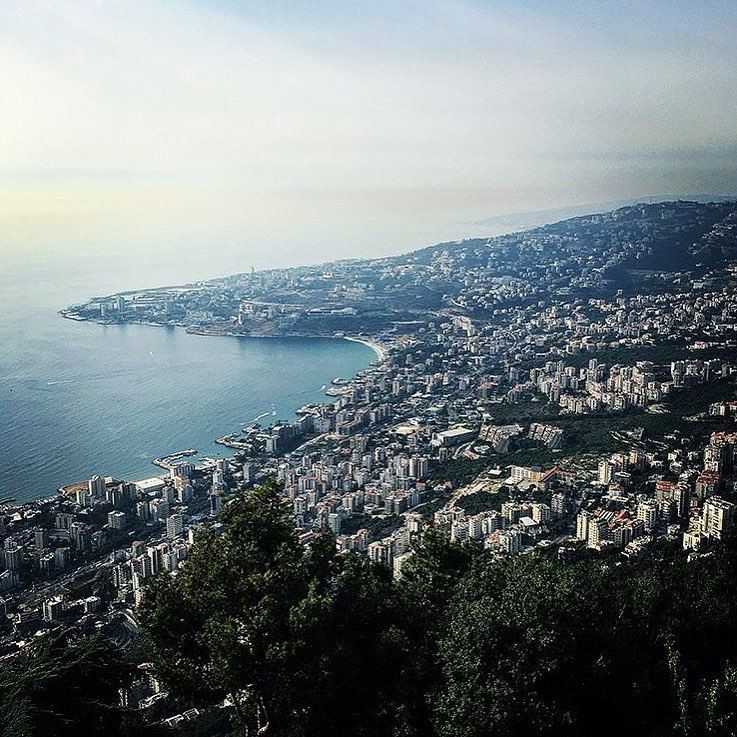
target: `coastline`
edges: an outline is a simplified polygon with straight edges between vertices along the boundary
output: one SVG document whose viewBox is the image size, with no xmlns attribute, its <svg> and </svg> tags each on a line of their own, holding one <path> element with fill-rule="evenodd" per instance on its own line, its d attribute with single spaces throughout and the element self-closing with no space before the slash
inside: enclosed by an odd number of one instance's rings
<svg viewBox="0 0 737 737">
<path fill-rule="evenodd" d="M 360 343 L 372 349 L 376 353 L 379 363 L 384 362 L 388 356 L 388 350 L 379 343 L 367 338 L 352 336 L 343 336 L 344 339 L 353 342 Z"/>
<path fill-rule="evenodd" d="M 220 332 L 212 331 L 207 328 L 192 327 L 182 324 L 168 324 L 145 320 L 116 321 L 84 317 L 68 309 L 56 311 L 60 317 L 77 323 L 84 322 L 106 327 L 127 325 L 140 327 L 180 329 L 189 334 L 220 337 L 254 338 L 258 340 L 269 339 L 274 340 L 294 338 L 324 340 L 344 340 L 365 345 L 375 353 L 375 359 L 369 360 L 359 372 L 371 366 L 377 366 L 385 361 L 389 354 L 389 350 L 377 341 L 364 336 L 351 336 L 331 334 L 291 334 L 281 335 L 275 334 L 247 335 L 226 331 Z M 50 494 L 48 488 L 26 499 L 18 500 L 14 506 L 20 507 L 30 504 L 57 499 L 64 494 L 64 490 L 87 482 L 76 480 L 68 478 Z M 151 469 L 151 476 L 163 475 L 166 471 L 166 466 L 161 462 L 172 454 L 159 458 L 146 458 L 147 464 Z M 239 450 L 239 445 L 230 440 L 227 434 L 220 437 L 210 439 L 211 443 L 224 449 Z M 325 394 L 319 403 L 331 403 L 337 398 L 333 395 Z M 349 374 L 351 382 L 357 378 L 357 373 Z M 192 448 L 186 452 L 193 454 L 197 452 Z M 104 469 L 99 472 L 109 475 L 108 470 Z M 329 383 L 329 377 L 325 376 L 325 383 Z M 298 407 L 291 409 L 296 415 Z"/>
<path fill-rule="evenodd" d="M 376 355 L 378 363 L 384 362 L 388 356 L 388 349 L 373 339 L 363 336 L 355 336 L 328 334 L 244 334 L 227 330 L 221 331 L 215 331 L 208 327 L 198 327 L 181 323 L 171 324 L 140 320 L 112 321 L 100 319 L 90 319 L 79 315 L 67 309 L 58 312 L 63 318 L 79 322 L 89 322 L 103 326 L 118 325 L 144 325 L 152 327 L 169 328 L 180 328 L 191 334 L 215 337 L 219 337 L 286 339 L 290 338 L 347 340 L 353 342 L 362 344 L 372 349 Z"/>
<path fill-rule="evenodd" d="M 228 331 L 213 331 L 207 327 L 201 328 L 191 326 L 187 327 L 178 325 L 175 327 L 184 327 L 187 333 L 215 337 L 233 337 L 245 339 L 290 339 L 294 338 L 305 339 L 316 339 L 345 340 L 364 345 L 374 351 L 377 357 L 377 363 L 382 363 L 388 358 L 388 349 L 377 341 L 369 337 L 329 334 L 292 334 L 288 333 L 280 334 L 276 333 L 246 334 Z M 153 325 L 160 325 L 157 323 L 145 323 Z"/>
</svg>

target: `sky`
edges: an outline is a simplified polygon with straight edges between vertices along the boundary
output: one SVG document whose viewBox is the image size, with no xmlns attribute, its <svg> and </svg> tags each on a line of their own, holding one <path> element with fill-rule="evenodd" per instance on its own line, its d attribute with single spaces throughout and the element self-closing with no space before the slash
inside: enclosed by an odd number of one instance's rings
<svg viewBox="0 0 737 737">
<path fill-rule="evenodd" d="M 452 237 L 480 235 L 478 221 L 495 215 L 672 193 L 737 194 L 737 3 L 716 1 L 499 0 L 343 1 L 125 0 L 0 0 L 0 255 L 24 258 L 113 253 L 136 256 L 153 250 L 169 258 L 194 258 L 203 276 L 242 268 L 314 262 L 340 256 L 366 256 L 394 253 Z"/>
</svg>

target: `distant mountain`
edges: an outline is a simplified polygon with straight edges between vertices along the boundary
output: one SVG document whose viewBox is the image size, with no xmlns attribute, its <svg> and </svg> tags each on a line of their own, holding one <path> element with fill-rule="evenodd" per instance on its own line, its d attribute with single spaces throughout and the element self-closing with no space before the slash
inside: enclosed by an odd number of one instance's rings
<svg viewBox="0 0 737 737">
<path fill-rule="evenodd" d="M 482 232 L 487 236 L 501 235 L 537 227 L 580 216 L 602 213 L 626 207 L 644 203 L 650 204 L 666 202 L 687 201 L 703 203 L 737 201 L 737 194 L 728 196 L 709 194 L 691 194 L 687 195 L 662 195 L 642 197 L 634 199 L 574 205 L 537 211 L 527 211 L 493 216 L 466 224 L 478 229 L 473 231 L 475 235 Z"/>
</svg>

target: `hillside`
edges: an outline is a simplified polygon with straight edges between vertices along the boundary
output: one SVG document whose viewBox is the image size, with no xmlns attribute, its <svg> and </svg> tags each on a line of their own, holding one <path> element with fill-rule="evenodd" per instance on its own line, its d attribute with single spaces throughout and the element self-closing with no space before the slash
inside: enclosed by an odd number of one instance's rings
<svg viewBox="0 0 737 737">
<path fill-rule="evenodd" d="M 98 297 L 69 309 L 66 316 L 110 322 L 144 321 L 161 324 L 174 324 L 209 332 L 250 335 L 323 335 L 414 331 L 416 323 L 455 314 L 488 321 L 499 308 L 532 304 L 549 305 L 569 293 L 580 299 L 608 297 L 621 290 L 625 294 L 663 292 L 708 275 L 710 279 L 724 278 L 726 266 L 737 254 L 737 202 L 675 202 L 630 206 L 606 213 L 579 217 L 509 235 L 439 244 L 389 258 L 341 261 L 315 266 L 246 273 L 190 285 Z"/>
</svg>

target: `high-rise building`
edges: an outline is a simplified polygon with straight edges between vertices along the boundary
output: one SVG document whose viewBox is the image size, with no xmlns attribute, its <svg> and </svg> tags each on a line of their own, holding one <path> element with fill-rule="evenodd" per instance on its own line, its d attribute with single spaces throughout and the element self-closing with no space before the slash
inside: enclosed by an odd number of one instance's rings
<svg viewBox="0 0 737 737">
<path fill-rule="evenodd" d="M 418 456 L 414 455 L 409 459 L 408 468 L 408 473 L 411 478 L 420 479 L 424 478 L 427 476 L 429 469 L 429 463 L 427 458 L 422 456 Z"/>
<path fill-rule="evenodd" d="M 386 539 L 382 539 L 369 543 L 367 548 L 369 558 L 374 562 L 383 564 L 387 566 L 391 567 L 393 562 L 393 548 L 390 540 Z"/>
<path fill-rule="evenodd" d="M 516 530 L 509 530 L 502 532 L 499 536 L 499 548 L 500 552 L 509 553 L 517 553 L 521 550 L 522 537 L 520 532 Z"/>
<path fill-rule="evenodd" d="M 651 532 L 656 527 L 658 516 L 658 508 L 656 502 L 650 499 L 647 499 L 640 502 L 637 509 L 637 516 L 638 520 L 642 521 L 645 529 L 647 532 Z"/>
<path fill-rule="evenodd" d="M 224 476 L 224 472 L 221 468 L 217 468 L 213 471 L 212 478 L 212 490 L 216 492 L 221 492 L 225 490 L 226 486 Z"/>
<path fill-rule="evenodd" d="M 590 522 L 595 518 L 592 512 L 585 510 L 581 510 L 577 516 L 576 523 L 576 537 L 581 540 L 588 541 L 588 530 Z"/>
<path fill-rule="evenodd" d="M 676 512 L 679 518 L 685 517 L 688 513 L 690 508 L 690 501 L 691 497 L 690 486 L 687 482 L 680 482 L 673 491 L 673 500 L 676 506 Z"/>
<path fill-rule="evenodd" d="M 521 516 L 522 509 L 519 503 L 512 501 L 502 502 L 501 509 L 502 514 L 512 525 L 518 522 Z"/>
<path fill-rule="evenodd" d="M 11 547 L 7 547 L 3 550 L 4 562 L 6 568 L 12 571 L 17 570 L 21 567 L 23 559 L 23 548 L 13 543 Z"/>
<path fill-rule="evenodd" d="M 718 497 L 711 497 L 705 501 L 702 511 L 701 522 L 702 531 L 710 537 L 720 541 L 731 527 L 734 519 L 735 505 Z"/>
<path fill-rule="evenodd" d="M 632 527 L 629 525 L 621 524 L 614 527 L 611 532 L 611 538 L 617 547 L 624 548 L 632 539 Z"/>
<path fill-rule="evenodd" d="M 176 499 L 179 503 L 186 504 L 190 502 L 193 497 L 194 493 L 193 487 L 188 483 L 180 483 L 176 488 Z"/>
<path fill-rule="evenodd" d="M 105 479 L 99 475 L 95 475 L 88 481 L 87 488 L 89 495 L 92 499 L 96 499 L 105 498 L 106 486 Z"/>
<path fill-rule="evenodd" d="M 86 507 L 91 506 L 92 496 L 88 488 L 81 487 L 76 489 L 75 494 L 75 499 L 77 504 L 82 507 Z"/>
<path fill-rule="evenodd" d="M 173 539 L 182 535 L 184 528 L 184 519 L 183 515 L 178 513 L 170 516 L 166 519 L 166 533 L 168 538 Z"/>
<path fill-rule="evenodd" d="M 327 517 L 327 525 L 334 534 L 336 535 L 340 534 L 341 522 L 341 518 L 339 514 L 334 513 L 330 513 Z"/>
<path fill-rule="evenodd" d="M 195 468 L 191 462 L 187 461 L 181 461 L 170 468 L 170 478 L 174 481 L 181 479 L 188 481 L 193 475 Z"/>
<path fill-rule="evenodd" d="M 165 520 L 169 515 L 170 511 L 169 502 L 165 499 L 154 499 L 149 503 L 152 519 Z"/>
<path fill-rule="evenodd" d="M 483 530 L 482 517 L 479 515 L 475 515 L 467 518 L 467 526 L 468 528 L 467 533 L 468 539 L 475 540 L 481 539 L 483 535 Z"/>
<path fill-rule="evenodd" d="M 551 509 L 547 504 L 541 503 L 532 503 L 532 519 L 539 524 L 545 524 L 550 521 L 552 515 L 551 513 Z"/>
<path fill-rule="evenodd" d="M 136 503 L 136 516 L 140 519 L 144 521 L 148 521 L 151 517 L 149 502 L 145 500 L 142 500 Z"/>
<path fill-rule="evenodd" d="M 58 530 L 69 530 L 74 519 L 74 515 L 70 513 L 65 512 L 61 512 L 56 515 L 55 520 L 55 528 Z"/>
<path fill-rule="evenodd" d="M 54 598 L 44 601 L 42 605 L 42 616 L 45 621 L 50 622 L 58 619 L 63 615 L 64 609 L 64 605 L 62 600 L 59 596 Z"/>
<path fill-rule="evenodd" d="M 87 550 L 90 548 L 91 536 L 90 526 L 82 522 L 73 522 L 70 528 L 70 536 L 72 541 L 78 550 Z"/>
<path fill-rule="evenodd" d="M 221 494 L 217 493 L 212 493 L 209 495 L 210 509 L 210 514 L 214 516 L 218 515 L 222 509 L 222 498 Z"/>
<path fill-rule="evenodd" d="M 551 500 L 551 510 L 553 517 L 558 518 L 565 516 L 567 505 L 566 496 L 563 492 L 559 492 L 552 495 Z"/>
<path fill-rule="evenodd" d="M 45 528 L 39 527 L 34 532 L 34 538 L 36 551 L 39 552 L 47 548 L 48 546 L 48 533 Z"/>
<path fill-rule="evenodd" d="M 598 480 L 600 484 L 607 484 L 611 482 L 615 469 L 614 465 L 609 461 L 604 459 L 599 462 L 598 467 Z"/>
<path fill-rule="evenodd" d="M 108 513 L 108 525 L 111 529 L 118 530 L 122 530 L 125 528 L 127 520 L 126 514 L 120 511 L 115 510 Z"/>
<path fill-rule="evenodd" d="M 57 548 L 54 552 L 54 566 L 58 569 L 62 569 L 68 566 L 71 561 L 71 550 L 67 547 Z"/>
<path fill-rule="evenodd" d="M 704 449 L 704 470 L 718 474 L 729 470 L 731 466 L 732 456 L 731 449 L 731 445 L 724 443 L 716 443 L 712 442 Z"/>
<path fill-rule="evenodd" d="M 710 471 L 705 471 L 697 477 L 695 484 L 695 496 L 702 501 L 718 493 L 722 484 L 722 480 L 720 474 Z"/>
<path fill-rule="evenodd" d="M 144 567 L 144 571 L 146 575 L 155 575 L 161 571 L 163 562 L 162 557 L 162 552 L 159 546 L 147 548 L 145 556 L 142 559 Z"/>
<path fill-rule="evenodd" d="M 599 546 L 601 542 L 608 539 L 609 528 L 607 522 L 599 516 L 590 520 L 588 526 L 587 547 L 595 548 Z"/>
</svg>

